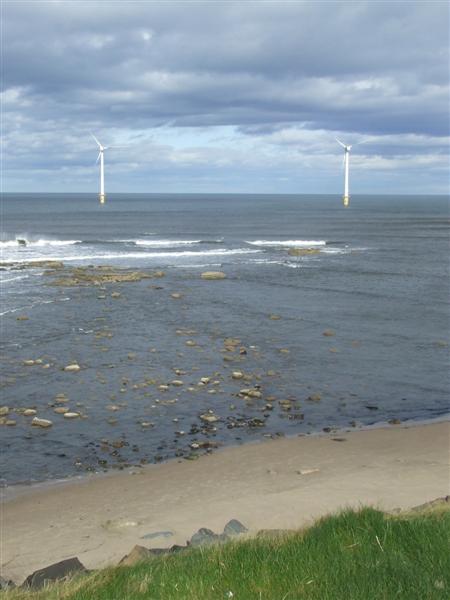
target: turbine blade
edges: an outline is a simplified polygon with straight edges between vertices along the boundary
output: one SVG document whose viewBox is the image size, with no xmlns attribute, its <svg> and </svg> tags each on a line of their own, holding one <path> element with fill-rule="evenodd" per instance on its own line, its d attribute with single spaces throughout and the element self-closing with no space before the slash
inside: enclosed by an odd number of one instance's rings
<svg viewBox="0 0 450 600">
<path fill-rule="evenodd" d="M 100 148 L 101 146 L 101 145 L 97 138 L 91 133 L 91 135 L 98 145 Z"/>
<path fill-rule="evenodd" d="M 337 138 L 335 138 L 338 143 L 344 148 L 346 148 L 346 145 Z"/>
<path fill-rule="evenodd" d="M 98 156 L 95 162 L 95 164 L 97 164 L 101 156 L 101 152 L 99 152 Z"/>
</svg>

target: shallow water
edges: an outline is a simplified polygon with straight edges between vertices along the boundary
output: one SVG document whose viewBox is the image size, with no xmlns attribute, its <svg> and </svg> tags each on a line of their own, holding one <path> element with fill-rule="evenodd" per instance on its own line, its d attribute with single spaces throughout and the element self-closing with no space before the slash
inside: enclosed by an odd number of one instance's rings
<svg viewBox="0 0 450 600">
<path fill-rule="evenodd" d="M 44 430 L 31 426 L 31 418 L 10 411 L 16 426 L 1 426 L 4 467 L 1 474 L 9 483 L 66 476 L 92 469 L 112 468 L 192 454 L 190 443 L 205 440 L 229 444 L 267 435 L 307 433 L 327 427 L 358 426 L 391 419 L 428 419 L 448 412 L 449 383 L 447 379 L 449 315 L 448 292 L 448 199 L 443 197 L 353 197 L 350 209 L 344 210 L 338 198 L 329 196 L 149 195 L 116 195 L 111 195 L 103 207 L 90 195 L 4 195 L 1 260 L 15 263 L 0 272 L 2 291 L 2 404 L 14 408 L 36 408 L 39 417 L 52 419 L 53 427 Z M 41 259 L 61 260 L 69 267 L 92 264 L 165 272 L 165 278 L 95 287 L 52 287 L 44 267 L 24 268 L 26 262 Z M 53 411 L 54 397 L 63 391 L 69 398 L 68 407 L 86 417 L 69 421 Z M 203 270 L 223 270 L 228 275 L 225 281 L 202 281 L 199 275 Z M 210 408 L 221 419 L 202 431 L 199 416 Z M 250 401 L 236 395 L 240 389 L 258 386 L 263 396 Z M 297 257 L 287 254 L 291 247 L 313 248 L 321 252 Z M 62 368 L 74 360 L 82 366 L 80 373 L 65 373 Z M 235 353 L 224 349 L 224 339 L 239 338 Z M 158 385 L 181 379 L 184 384 L 160 392 Z M 233 380 L 230 372 L 242 369 L 250 381 Z M 42 365 L 23 366 L 26 359 L 42 359 Z M 290 411 L 286 409 L 277 401 L 291 399 Z M 200 377 L 211 377 L 209 384 L 199 387 Z M 320 401 L 306 400 L 319 393 Z M 120 298 L 110 296 L 119 290 Z"/>
</svg>

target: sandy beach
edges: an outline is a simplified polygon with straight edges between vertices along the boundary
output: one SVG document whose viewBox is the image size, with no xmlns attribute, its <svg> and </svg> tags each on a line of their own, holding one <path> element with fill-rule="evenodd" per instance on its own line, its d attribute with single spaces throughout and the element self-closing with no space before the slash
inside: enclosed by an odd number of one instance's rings
<svg viewBox="0 0 450 600">
<path fill-rule="evenodd" d="M 87 568 L 102 567 L 116 562 L 136 544 L 152 547 L 166 547 L 176 544 L 184 544 L 197 529 L 204 526 L 220 532 L 228 519 L 237 518 L 253 533 L 262 528 L 294 528 L 303 526 L 320 516 L 343 507 L 366 504 L 389 510 L 397 508 L 406 509 L 448 494 L 450 490 L 449 459 L 449 422 L 426 425 L 395 427 L 273 440 L 225 449 L 195 461 L 178 460 L 114 475 L 87 477 L 81 480 L 21 489 L 3 490 L 1 549 L 2 574 L 18 583 L 35 570 L 62 559 L 77 555 Z"/>
</svg>

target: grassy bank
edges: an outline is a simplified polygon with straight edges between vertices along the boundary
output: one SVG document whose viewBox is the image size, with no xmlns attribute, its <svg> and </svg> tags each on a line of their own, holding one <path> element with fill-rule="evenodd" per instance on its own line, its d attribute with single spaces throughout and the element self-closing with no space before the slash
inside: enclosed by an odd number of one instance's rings
<svg viewBox="0 0 450 600">
<path fill-rule="evenodd" d="M 336 600 L 415 599 L 419 600 L 446 599 L 450 597 L 450 562 L 448 548 L 450 529 L 450 511 L 442 510 L 392 517 L 366 507 L 358 512 L 348 511 L 322 519 L 309 529 L 274 539 L 263 537 L 228 543 L 221 546 L 193 549 L 179 554 L 169 555 L 130 567 L 113 567 L 35 592 L 15 590 L 1 595 L 2 600 L 145 600 L 209 600 L 231 598 L 238 600 L 290 600 L 299 599 Z"/>
</svg>

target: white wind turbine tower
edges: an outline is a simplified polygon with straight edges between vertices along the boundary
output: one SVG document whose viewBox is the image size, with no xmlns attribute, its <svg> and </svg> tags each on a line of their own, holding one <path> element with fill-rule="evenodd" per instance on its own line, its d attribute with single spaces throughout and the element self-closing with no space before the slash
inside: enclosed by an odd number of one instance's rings
<svg viewBox="0 0 450 600">
<path fill-rule="evenodd" d="M 95 165 L 100 159 L 100 191 L 99 196 L 100 204 L 104 204 L 105 202 L 104 176 L 104 151 L 110 148 L 116 148 L 124 146 L 102 146 L 102 145 L 95 136 L 91 132 L 91 135 L 97 144 L 99 148 L 99 152 Z"/>
<path fill-rule="evenodd" d="M 349 204 L 349 161 L 350 151 L 352 147 L 351 145 L 347 145 L 342 142 L 339 139 L 335 138 L 338 143 L 344 148 L 344 188 L 343 203 L 346 208 Z"/>
</svg>

